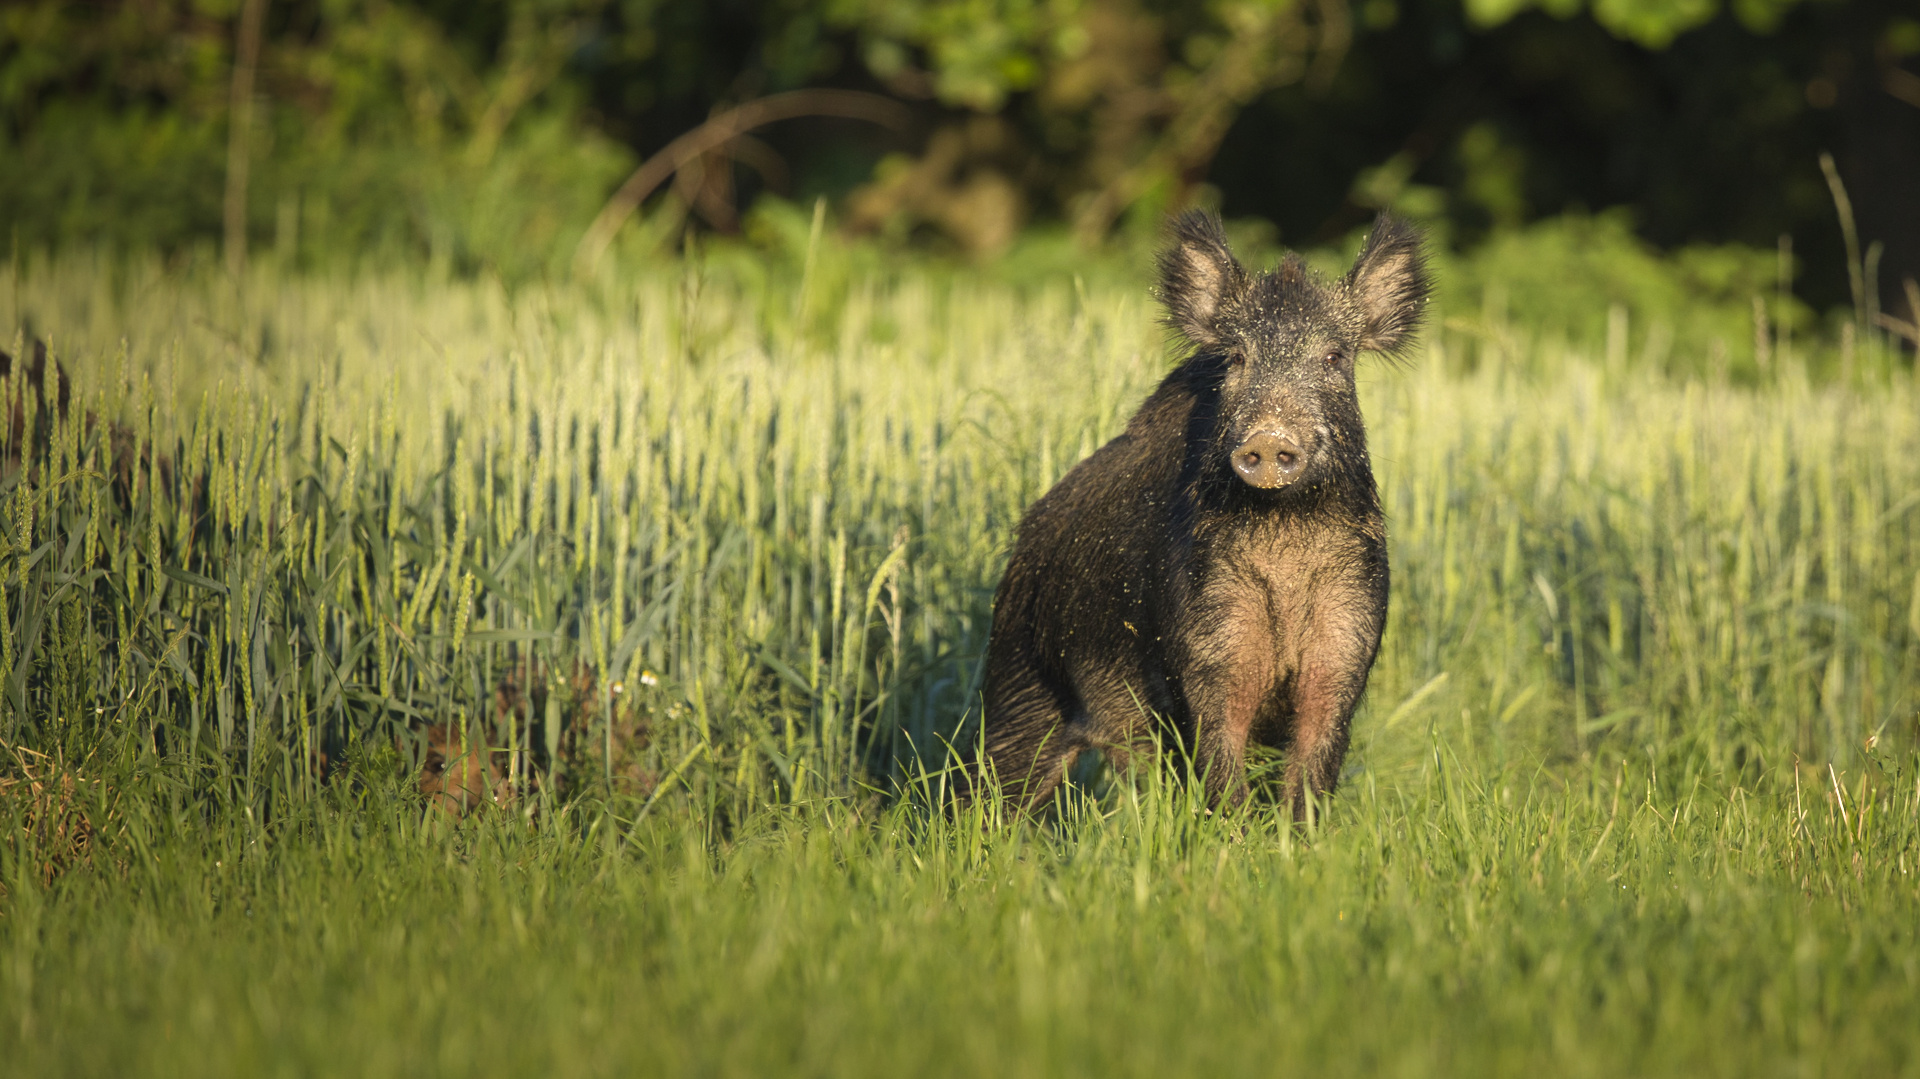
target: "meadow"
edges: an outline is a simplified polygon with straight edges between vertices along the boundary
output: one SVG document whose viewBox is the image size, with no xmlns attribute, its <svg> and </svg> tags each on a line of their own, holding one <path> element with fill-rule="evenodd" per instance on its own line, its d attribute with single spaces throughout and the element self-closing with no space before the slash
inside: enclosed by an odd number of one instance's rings
<svg viewBox="0 0 1920 1079">
<path fill-rule="evenodd" d="M 1199 805 L 1177 759 L 1141 776 L 1087 769 L 1046 820 L 938 811 L 948 745 L 969 742 L 992 591 L 1020 510 L 1122 423 L 1175 357 L 1141 278 L 1089 272 L 1011 281 L 966 269 L 862 260 L 817 233 L 787 262 L 721 246 L 560 283 L 508 284 L 413 268 L 296 275 L 263 260 L 238 284 L 203 260 L 83 252 L 15 258 L 0 281 L 15 362 L 0 500 L 0 1059 L 13 1074 L 1449 1074 L 1920 1074 L 1920 757 L 1920 410 L 1910 358 L 1864 329 L 1827 343 L 1768 324 L 1676 366 L 1673 329 L 1616 306 L 1597 338 L 1526 325 L 1480 297 L 1448 297 L 1416 355 L 1364 368 L 1363 399 L 1395 567 L 1391 615 L 1340 791 L 1300 830 L 1264 796 L 1227 815 Z M 40 408 L 21 371 L 37 337 L 73 379 L 69 405 Z"/>
</svg>

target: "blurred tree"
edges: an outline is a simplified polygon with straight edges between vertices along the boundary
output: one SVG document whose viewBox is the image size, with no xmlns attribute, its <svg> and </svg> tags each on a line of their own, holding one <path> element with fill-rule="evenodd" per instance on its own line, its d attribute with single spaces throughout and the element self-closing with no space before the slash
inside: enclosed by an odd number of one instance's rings
<svg viewBox="0 0 1920 1079">
<path fill-rule="evenodd" d="M 451 265 L 494 265 L 523 273 L 540 265 L 588 218 L 631 157 L 584 121 L 583 96 L 563 78 L 576 43 L 603 0 L 516 0 L 488 5 L 446 5 L 446 12 L 377 0 L 282 0 L 270 5 L 253 88 L 256 132 L 244 144 L 254 173 L 240 216 L 246 232 L 294 258 L 303 250 L 370 254 L 416 250 Z M 221 236 L 222 193 L 232 168 L 228 139 L 241 0 L 125 0 L 89 5 L 30 0 L 0 10 L 0 203 L 0 224 L 23 243 L 90 242 L 173 248 Z"/>
<path fill-rule="evenodd" d="M 1209 178 L 1224 191 L 1227 213 L 1268 217 L 1294 243 L 1323 242 L 1344 235 L 1386 204 L 1444 223 L 1456 243 L 1471 246 L 1516 221 L 1627 207 L 1641 236 L 1663 247 L 1702 242 L 1774 247 L 1784 234 L 1803 273 L 1796 286 L 1819 307 L 1851 303 L 1846 247 L 1818 155 L 1831 150 L 1855 204 L 1863 259 L 1877 240 L 1885 246 L 1873 279 L 1890 306 L 1901 305 L 1902 279 L 1920 273 L 1920 102 L 1920 15 L 1907 0 L 1735 0 L 1733 4 L 1554 0 L 1367 0 L 1356 5 L 1356 44 L 1325 94 L 1290 86 L 1267 94 L 1242 111 Z"/>
<path fill-rule="evenodd" d="M 1628 208 L 1639 236 L 1663 247 L 1701 241 L 1771 248 L 1784 232 L 1805 267 L 1804 293 L 1822 306 L 1850 299 L 1846 257 L 1818 154 L 1831 150 L 1857 210 L 1863 287 L 1891 300 L 1920 268 L 1920 70 L 1920 18 L 1904 0 L 961 0 L 272 0 L 260 50 L 243 222 L 249 238 L 291 258 L 421 252 L 447 265 L 523 274 L 556 270 L 634 165 L 715 116 L 780 91 L 827 88 L 882 93 L 913 107 L 916 126 L 906 135 L 841 119 L 790 119 L 732 137 L 683 164 L 667 195 L 717 229 L 735 227 L 738 207 L 764 190 L 841 198 L 849 225 L 900 237 L 931 236 L 976 255 L 1002 250 L 1025 222 L 1060 220 L 1092 244 L 1122 221 L 1196 200 L 1272 220 L 1293 244 L 1335 240 L 1385 205 L 1432 219 L 1462 246 L 1568 211 Z M 0 220 L 24 244 L 89 241 L 184 247 L 221 236 L 241 0 L 17 0 L 0 8 Z"/>
<path fill-rule="evenodd" d="M 1160 209 L 1185 202 L 1209 165 L 1239 108 L 1266 89 L 1296 82 L 1326 83 L 1337 69 L 1351 35 L 1345 0 L 1215 0 L 1209 3 L 1152 5 L 1134 0 L 916 0 L 833 0 L 831 18 L 856 29 L 868 69 L 902 95 L 931 96 L 963 114 L 941 124 L 918 159 L 889 161 L 850 206 L 855 225 L 899 227 L 902 221 L 935 221 L 977 253 L 1000 249 L 1035 202 L 1066 216 L 1083 242 L 1097 242 L 1130 208 Z"/>
</svg>

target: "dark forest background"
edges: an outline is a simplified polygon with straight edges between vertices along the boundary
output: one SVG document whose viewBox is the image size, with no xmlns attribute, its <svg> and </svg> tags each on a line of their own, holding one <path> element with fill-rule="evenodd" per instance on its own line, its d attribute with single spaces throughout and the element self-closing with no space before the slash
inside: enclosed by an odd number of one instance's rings
<svg viewBox="0 0 1920 1079">
<path fill-rule="evenodd" d="M 1906 306 L 1904 279 L 1920 275 L 1920 10 L 1889 0 L 1232 0 L 1182 4 L 1108 0 L 110 0 L 15 3 L 0 8 L 0 223 L 19 252 L 84 244 L 278 258 L 306 266 L 404 256 L 519 279 L 671 249 L 687 233 L 753 233 L 757 222 L 807 218 L 820 198 L 837 234 L 990 262 L 1037 235 L 1089 252 L 1150 233 L 1167 210 L 1199 202 L 1293 247 L 1339 242 L 1385 206 L 1422 218 L 1459 254 L 1544 228 L 1568 248 L 1625 244 L 1644 255 L 1695 251 L 1696 278 L 1784 276 L 1807 307 Z M 1835 202 L 1838 188 L 1858 221 L 1851 249 Z"/>
</svg>

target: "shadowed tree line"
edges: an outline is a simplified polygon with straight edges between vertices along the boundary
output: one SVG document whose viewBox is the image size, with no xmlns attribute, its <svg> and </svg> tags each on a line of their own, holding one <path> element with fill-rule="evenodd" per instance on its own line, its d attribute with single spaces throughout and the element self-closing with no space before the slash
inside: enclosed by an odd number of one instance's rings
<svg viewBox="0 0 1920 1079">
<path fill-rule="evenodd" d="M 1124 0 L 509 0 L 105 0 L 15 3 L 0 15 L 0 222 L 24 246 L 96 241 L 180 249 L 225 240 L 231 260 L 266 248 L 295 261 L 421 253 L 453 269 L 536 275 L 565 267 L 598 215 L 603 242 L 621 229 L 620 191 L 660 240 L 690 221 L 725 233 L 766 192 L 803 202 L 827 195 L 842 228 L 984 258 L 1006 250 L 1023 227 L 1058 225 L 1087 247 L 1194 201 L 1273 222 L 1290 245 L 1338 240 L 1387 205 L 1432 223 L 1463 248 L 1544 217 L 1622 207 L 1650 243 L 1792 244 L 1803 299 L 1827 307 L 1876 286 L 1891 310 L 1920 257 L 1920 18 L 1895 0 L 1702 0 L 1684 5 L 1588 0 L 1221 0 L 1192 5 Z M 1832 152 L 1859 221 L 1854 285 L 1820 152 Z M 756 101 L 799 91 L 783 113 L 745 124 Z"/>
</svg>

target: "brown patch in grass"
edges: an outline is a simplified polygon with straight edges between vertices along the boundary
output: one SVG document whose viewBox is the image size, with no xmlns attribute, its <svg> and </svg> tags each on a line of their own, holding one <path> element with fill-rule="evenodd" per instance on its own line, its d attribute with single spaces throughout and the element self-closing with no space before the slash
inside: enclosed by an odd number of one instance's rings
<svg viewBox="0 0 1920 1079">
<path fill-rule="evenodd" d="M 498 804 L 510 800 L 512 793 L 505 766 L 507 754 L 491 749 L 475 724 L 457 723 L 432 724 L 425 730 L 425 754 L 418 783 L 419 789 L 432 806 L 452 816 L 460 817 L 480 805 L 490 803 Z"/>
<path fill-rule="evenodd" d="M 651 719 L 636 687 L 615 682 L 603 696 L 594 667 L 577 660 L 565 674 L 530 656 L 511 665 L 495 686 L 492 714 L 486 723 L 441 722 L 427 726 L 419 789 L 435 807 L 457 818 L 484 804 L 504 805 L 546 784 L 551 774 L 558 793 L 603 782 L 610 771 L 614 793 L 646 796 L 660 780 L 657 772 L 645 766 Z M 607 765 L 609 733 L 602 717 L 610 699 L 612 766 Z M 518 731 L 519 750 L 507 748 L 509 731 Z M 547 742 L 547 723 L 558 724 L 557 739 Z M 546 759 L 549 743 L 558 749 L 551 761 Z"/>
<path fill-rule="evenodd" d="M 103 831 L 110 835 L 119 832 L 118 793 L 103 786 L 103 780 L 87 777 L 63 759 L 29 749 L 0 743 L 0 766 L 10 774 L 0 775 L 0 821 L 6 821 L 12 842 L 25 841 L 22 845 L 42 885 L 48 885 L 74 866 L 91 865 L 102 846 Z M 5 884 L 0 882 L 0 895 L 5 895 Z"/>
</svg>

